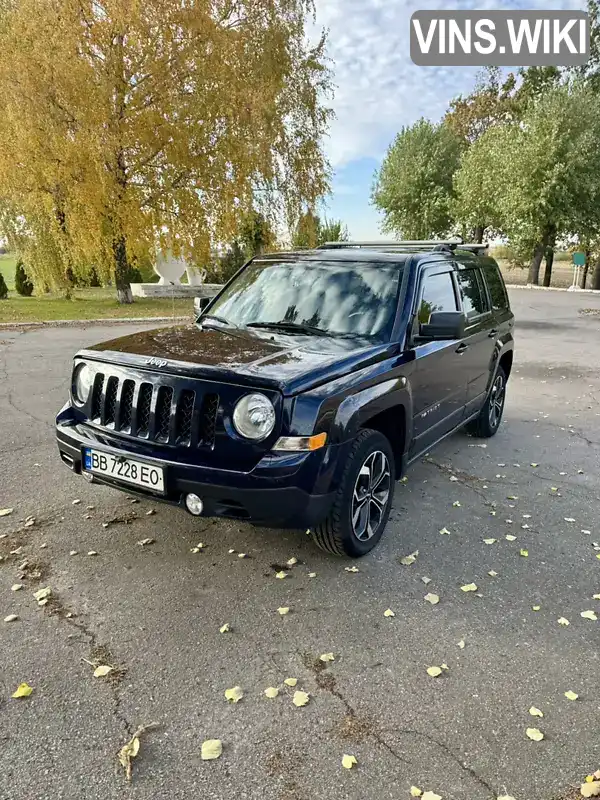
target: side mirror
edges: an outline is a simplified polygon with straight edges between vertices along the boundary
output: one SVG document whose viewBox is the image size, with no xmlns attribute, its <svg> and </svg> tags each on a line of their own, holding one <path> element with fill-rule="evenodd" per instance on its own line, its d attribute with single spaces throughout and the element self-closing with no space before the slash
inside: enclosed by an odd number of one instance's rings
<svg viewBox="0 0 600 800">
<path fill-rule="evenodd" d="M 430 316 L 429 323 L 420 325 L 419 339 L 436 340 L 456 340 L 464 338 L 465 334 L 465 315 L 461 312 L 433 312 Z"/>
<path fill-rule="evenodd" d="M 200 316 L 202 312 L 206 309 L 212 298 L 208 297 L 195 297 L 194 300 L 194 311 L 196 316 Z"/>
</svg>

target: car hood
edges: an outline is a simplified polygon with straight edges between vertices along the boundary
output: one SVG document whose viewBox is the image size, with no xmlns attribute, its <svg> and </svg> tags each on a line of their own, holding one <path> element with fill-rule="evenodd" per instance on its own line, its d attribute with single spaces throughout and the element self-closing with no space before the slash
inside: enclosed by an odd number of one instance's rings
<svg viewBox="0 0 600 800">
<path fill-rule="evenodd" d="M 149 370 L 153 372 L 164 372 L 252 386 L 276 388 L 286 394 L 296 394 L 381 360 L 390 354 L 390 345 L 374 345 L 363 340 L 286 334 L 256 329 L 202 328 L 198 325 L 192 324 L 148 330 L 104 342 L 79 352 L 79 356 L 94 360 Z"/>
</svg>

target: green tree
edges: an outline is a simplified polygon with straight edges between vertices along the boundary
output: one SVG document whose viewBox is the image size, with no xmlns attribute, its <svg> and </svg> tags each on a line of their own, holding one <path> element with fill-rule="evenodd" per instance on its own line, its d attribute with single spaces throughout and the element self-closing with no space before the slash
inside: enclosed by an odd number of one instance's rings
<svg viewBox="0 0 600 800">
<path fill-rule="evenodd" d="M 311 0 L 246 0 L 206 3 L 171 0 L 62 0 L 58 2 L 21 1 L 2 3 L 0 33 L 0 197 L 9 234 L 17 234 L 36 283 L 64 284 L 66 270 L 86 270 L 95 263 L 103 280 L 113 279 L 120 302 L 131 302 L 130 265 L 158 247 L 196 263 L 206 263 L 214 242 L 230 240 L 239 230 L 241 218 L 250 209 L 256 189 L 288 218 L 297 218 L 300 208 L 313 205 L 328 191 L 329 171 L 322 147 L 331 112 L 323 105 L 330 89 L 330 74 L 325 63 L 325 36 L 308 45 L 306 21 L 313 8 Z"/>
<path fill-rule="evenodd" d="M 276 245 L 276 237 L 270 222 L 264 214 L 252 208 L 242 219 L 238 239 L 240 245 L 247 260 L 268 251 L 273 250 Z"/>
<path fill-rule="evenodd" d="M 34 287 L 32 282 L 28 278 L 21 258 L 19 258 L 16 263 L 15 276 L 15 289 L 19 295 L 29 297 L 32 295 Z"/>
<path fill-rule="evenodd" d="M 384 215 L 383 230 L 408 239 L 424 239 L 448 233 L 453 223 L 451 211 L 454 196 L 453 176 L 459 165 L 461 151 L 464 146 L 458 136 L 445 124 L 436 125 L 423 118 L 416 123 L 401 130 L 388 150 L 380 169 L 376 174 L 372 195 L 372 202 Z"/>
<path fill-rule="evenodd" d="M 474 143 L 492 126 L 512 121 L 515 117 L 516 109 L 514 94 L 517 78 L 511 73 L 504 79 L 499 67 L 487 67 L 478 74 L 473 92 L 466 96 L 459 96 L 452 101 L 444 118 L 445 124 L 462 140 L 469 145 Z"/>
<path fill-rule="evenodd" d="M 320 241 L 321 223 L 320 217 L 310 210 L 301 214 L 293 231 L 291 244 L 293 249 L 311 249 L 316 248 Z"/>
<path fill-rule="evenodd" d="M 325 218 L 319 227 L 318 245 L 322 245 L 328 242 L 344 242 L 349 240 L 349 233 L 347 227 L 341 220 L 329 219 Z"/>
<path fill-rule="evenodd" d="M 549 284 L 552 264 L 550 255 L 557 238 L 582 233 L 600 214 L 600 154 L 596 145 L 600 134 L 600 108 L 598 100 L 590 90 L 577 83 L 570 85 L 565 84 L 546 91 L 534 102 L 529 104 L 521 121 L 488 130 L 464 160 L 465 173 L 455 176 L 459 203 L 464 200 L 464 209 L 488 209 L 509 239 L 512 248 L 521 259 L 532 253 L 528 277 L 529 283 L 538 284 L 541 261 L 548 254 L 545 283 Z M 493 180 L 484 179 L 470 192 L 469 177 L 474 178 L 478 166 L 485 165 Z"/>
<path fill-rule="evenodd" d="M 8 289 L 3 275 L 0 271 L 0 300 L 9 298 L 8 297 Z"/>
</svg>

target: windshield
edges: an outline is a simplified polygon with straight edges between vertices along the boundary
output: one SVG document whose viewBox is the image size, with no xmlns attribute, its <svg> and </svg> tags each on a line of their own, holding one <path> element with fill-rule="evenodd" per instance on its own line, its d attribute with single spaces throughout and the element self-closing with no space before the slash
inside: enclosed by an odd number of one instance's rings
<svg viewBox="0 0 600 800">
<path fill-rule="evenodd" d="M 366 337 L 379 341 L 389 340 L 393 324 L 402 272 L 402 263 L 376 262 L 303 261 L 256 261 L 251 263 L 228 288 L 208 312 L 207 317 L 217 316 L 237 326 L 244 326 L 258 323 L 268 325 L 288 323 L 290 333 L 295 328 L 318 329 L 330 335 L 350 335 Z"/>
</svg>

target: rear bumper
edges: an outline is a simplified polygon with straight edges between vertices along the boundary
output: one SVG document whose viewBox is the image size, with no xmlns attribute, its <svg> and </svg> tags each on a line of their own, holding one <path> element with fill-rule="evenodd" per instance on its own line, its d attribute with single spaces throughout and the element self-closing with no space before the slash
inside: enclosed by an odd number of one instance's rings
<svg viewBox="0 0 600 800">
<path fill-rule="evenodd" d="M 139 487 L 100 476 L 94 476 L 95 481 L 129 493 L 185 508 L 184 498 L 189 492 L 198 495 L 204 503 L 203 516 L 218 516 L 242 520 L 271 527 L 304 528 L 312 526 L 327 516 L 336 492 L 335 478 L 336 468 L 343 446 L 334 446 L 310 453 L 265 456 L 251 472 L 216 469 L 148 455 L 134 447 L 131 442 L 122 442 L 116 437 L 96 434 L 94 430 L 59 416 L 56 426 L 57 444 L 63 462 L 76 474 L 82 473 L 82 447 L 94 447 L 112 453 L 119 453 L 165 468 L 165 494 L 157 494 Z"/>
</svg>

